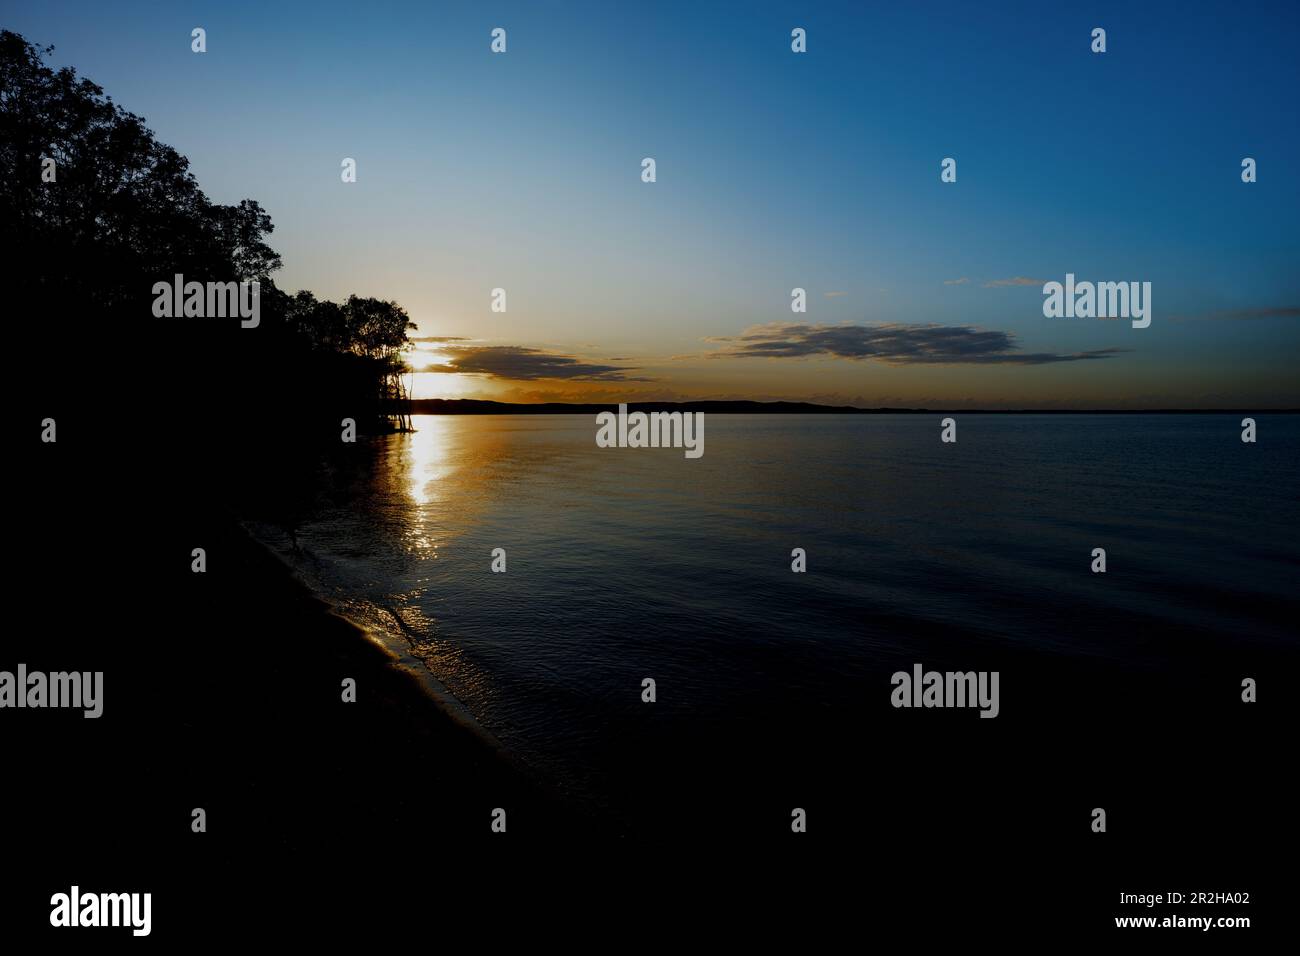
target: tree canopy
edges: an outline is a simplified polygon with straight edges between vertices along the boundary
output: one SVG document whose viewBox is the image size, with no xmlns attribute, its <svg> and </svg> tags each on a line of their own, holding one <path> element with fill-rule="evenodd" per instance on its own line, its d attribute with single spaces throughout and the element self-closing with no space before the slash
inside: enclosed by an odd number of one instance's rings
<svg viewBox="0 0 1300 956">
<path fill-rule="evenodd" d="M 0 158 L 8 174 L 0 179 L 0 224 L 23 288 L 21 312 L 38 317 L 23 327 L 21 344 L 33 351 L 51 348 L 72 326 L 84 354 L 65 354 L 60 361 L 74 387 L 97 393 L 131 391 L 172 395 L 184 388 L 189 408 L 207 401 L 215 413 L 232 408 L 236 380 L 243 407 L 276 407 L 307 402 L 381 420 L 402 389 L 393 379 L 403 370 L 401 355 L 415 326 L 397 302 L 353 295 L 341 304 L 320 300 L 308 290 L 286 296 L 270 278 L 282 262 L 267 240 L 274 228 L 270 215 L 252 198 L 228 206 L 211 201 L 199 186 L 184 155 L 157 140 L 140 117 L 116 105 L 101 87 L 67 67 L 55 69 L 46 64 L 53 47 L 40 48 L 8 30 L 0 32 Z M 153 284 L 178 274 L 197 282 L 259 281 L 262 324 L 254 331 L 194 320 L 153 318 L 150 309 Z"/>
</svg>

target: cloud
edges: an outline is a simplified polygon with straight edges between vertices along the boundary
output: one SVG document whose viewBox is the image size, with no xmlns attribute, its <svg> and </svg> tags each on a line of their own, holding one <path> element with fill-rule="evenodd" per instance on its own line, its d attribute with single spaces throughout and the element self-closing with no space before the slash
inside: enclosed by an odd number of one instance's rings
<svg viewBox="0 0 1300 956">
<path fill-rule="evenodd" d="M 424 336 L 410 338 L 409 341 L 415 343 L 439 343 L 465 341 L 470 341 L 466 337 L 450 336 Z"/>
<path fill-rule="evenodd" d="M 847 291 L 830 291 L 823 293 L 824 297 L 830 298 L 834 298 L 846 296 L 848 294 Z"/>
<path fill-rule="evenodd" d="M 961 278 L 944 280 L 944 285 L 961 285 L 969 283 L 971 280 L 967 277 L 959 277 Z"/>
<path fill-rule="evenodd" d="M 1048 280 L 1031 278 L 1020 276 L 1009 278 L 988 280 L 984 282 L 983 287 L 987 288 L 996 287 L 1021 286 L 1043 286 Z"/>
<path fill-rule="evenodd" d="M 578 381 L 624 381 L 641 382 L 654 380 L 626 374 L 636 369 L 620 366 L 589 363 L 574 357 L 521 346 L 453 346 L 439 350 L 449 357 L 444 364 L 432 366 L 421 370 L 430 372 L 483 374 L 503 379 L 525 381 L 544 379 L 560 379 Z"/>
<path fill-rule="evenodd" d="M 1012 333 L 965 326 L 884 324 L 827 326 L 786 323 L 772 323 L 749 328 L 738 336 L 705 339 L 725 347 L 712 353 L 711 357 L 746 358 L 754 357 L 787 358 L 826 356 L 856 360 L 876 360 L 891 365 L 1000 364 L 1013 365 L 1032 365 L 1105 359 L 1128 350 L 1112 348 L 1065 354 L 1021 352 Z"/>
</svg>

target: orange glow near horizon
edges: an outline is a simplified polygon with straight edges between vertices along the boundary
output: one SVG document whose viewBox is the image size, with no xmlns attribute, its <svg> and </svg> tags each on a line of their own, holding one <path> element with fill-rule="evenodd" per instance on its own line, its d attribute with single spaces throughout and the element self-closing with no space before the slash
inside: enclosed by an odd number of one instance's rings
<svg viewBox="0 0 1300 956">
<path fill-rule="evenodd" d="M 417 369 L 407 377 L 412 399 L 492 398 L 501 390 L 491 383 L 486 376 L 475 374 L 436 372 L 422 372 Z M 438 364 L 446 358 L 440 356 L 433 359 L 432 363 L 423 364 Z"/>
</svg>

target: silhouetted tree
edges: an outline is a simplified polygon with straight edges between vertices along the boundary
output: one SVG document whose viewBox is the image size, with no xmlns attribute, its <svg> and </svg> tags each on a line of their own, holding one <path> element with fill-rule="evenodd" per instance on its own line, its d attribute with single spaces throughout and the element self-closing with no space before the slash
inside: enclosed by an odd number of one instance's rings
<svg viewBox="0 0 1300 956">
<path fill-rule="evenodd" d="M 184 156 L 156 140 L 141 118 L 117 106 L 101 87 L 71 70 L 46 65 L 52 48 L 38 48 L 11 31 L 0 31 L 0 224 L 7 260 L 19 284 L 10 300 L 17 316 L 9 355 L 50 374 L 40 375 L 27 391 L 35 414 L 57 409 L 95 410 L 83 426 L 99 428 L 106 461 L 113 458 L 126 435 L 185 436 L 161 448 L 136 439 L 135 452 L 159 458 L 140 465 L 141 478 L 123 482 L 120 494 L 148 497 L 184 487 L 190 498 L 206 489 L 278 502 L 287 509 L 307 498 L 306 484 L 322 448 L 337 447 L 339 417 L 354 417 L 363 430 L 390 427 L 390 415 L 404 425 L 399 369 L 411 322 L 394 302 L 351 296 L 344 305 L 318 300 L 308 291 L 287 295 L 270 278 L 282 263 L 267 241 L 274 228 L 270 217 L 254 199 L 227 206 L 210 201 L 199 187 Z M 152 285 L 180 273 L 190 282 L 259 281 L 261 325 L 248 331 L 234 321 L 154 317 Z M 54 182 L 42 181 L 44 158 L 54 160 Z"/>
</svg>

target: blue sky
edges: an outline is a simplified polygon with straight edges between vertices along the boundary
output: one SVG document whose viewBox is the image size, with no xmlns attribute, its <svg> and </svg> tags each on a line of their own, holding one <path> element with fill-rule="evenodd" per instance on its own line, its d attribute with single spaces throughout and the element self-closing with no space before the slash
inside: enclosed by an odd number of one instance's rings
<svg viewBox="0 0 1300 956">
<path fill-rule="evenodd" d="M 1300 8 L 1297 4 L 900 4 L 888 11 L 862 4 L 80 3 L 8 3 L 0 23 L 56 50 L 53 63 L 75 66 L 190 159 L 199 182 L 215 201 L 257 198 L 277 223 L 271 241 L 286 263 L 276 282 L 336 299 L 353 292 L 401 301 L 426 335 L 462 338 L 430 354 L 444 371 L 421 376 L 421 393 L 513 398 L 718 396 L 983 405 L 1300 405 L 1292 361 L 1300 344 L 1300 191 L 1297 186 Z M 977 328 L 1005 332 L 1014 354 L 1067 356 L 1123 348 L 1106 359 L 1034 363 L 902 360 L 822 352 L 775 359 L 734 356 L 734 337 L 775 322 L 774 336 L 809 342 L 809 326 Z M 1153 324 L 1043 318 L 1041 280 L 1151 281 Z M 790 313 L 790 288 L 808 290 L 808 314 Z M 489 52 L 491 28 L 507 29 L 508 53 Z M 807 29 L 808 53 L 790 52 L 791 28 Z M 1240 161 L 1257 159 L 1259 182 L 1241 183 Z M 957 183 L 940 183 L 942 158 L 957 159 Z M 208 53 L 191 53 L 190 30 L 207 30 Z M 507 289 L 507 313 L 489 311 L 492 288 Z M 357 159 L 358 182 L 340 182 L 342 158 Z M 640 161 L 654 156 L 659 181 L 641 183 Z M 1107 53 L 1090 52 L 1090 31 L 1107 29 Z M 1019 276 L 1037 283 L 987 285 Z"/>
</svg>

